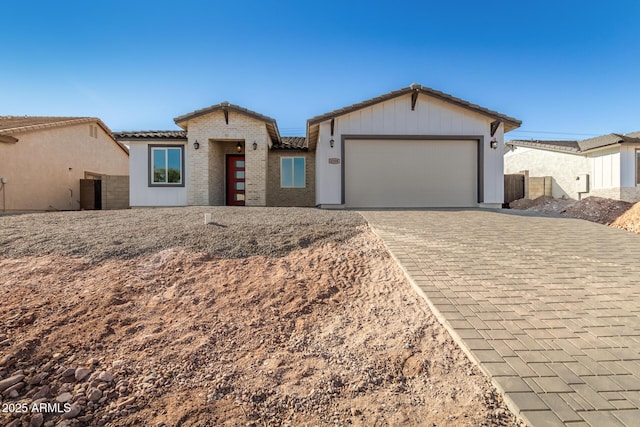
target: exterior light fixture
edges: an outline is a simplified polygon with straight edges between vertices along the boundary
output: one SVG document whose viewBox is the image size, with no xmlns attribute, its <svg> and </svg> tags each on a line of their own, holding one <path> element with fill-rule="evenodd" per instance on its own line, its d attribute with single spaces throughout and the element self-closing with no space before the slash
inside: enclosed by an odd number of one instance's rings
<svg viewBox="0 0 640 427">
<path fill-rule="evenodd" d="M 257 151 L 257 143 L 254 141 L 252 145 L 253 147 L 254 152 L 256 149 Z"/>
<path fill-rule="evenodd" d="M 332 138 L 329 142 L 331 148 L 335 147 L 334 146 L 334 142 L 335 143 L 334 139 Z"/>
<path fill-rule="evenodd" d="M 241 142 L 238 142 L 236 146 L 236 150 L 238 153 L 242 152 L 242 146 Z"/>
<path fill-rule="evenodd" d="M 194 147 L 194 149 L 198 150 L 200 146 L 199 142 L 196 140 L 193 145 Z"/>
<path fill-rule="evenodd" d="M 498 143 L 496 139 L 495 138 L 490 141 L 490 147 L 493 149 L 497 149 L 498 145 Z"/>
</svg>

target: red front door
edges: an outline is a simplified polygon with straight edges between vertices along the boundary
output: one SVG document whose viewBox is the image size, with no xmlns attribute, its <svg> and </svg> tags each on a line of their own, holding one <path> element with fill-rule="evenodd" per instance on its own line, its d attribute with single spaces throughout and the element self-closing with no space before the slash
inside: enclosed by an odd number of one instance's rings
<svg viewBox="0 0 640 427">
<path fill-rule="evenodd" d="M 245 206 L 245 160 L 244 155 L 228 155 L 226 162 L 226 181 L 227 185 L 226 196 L 226 204 L 230 206 Z"/>
</svg>

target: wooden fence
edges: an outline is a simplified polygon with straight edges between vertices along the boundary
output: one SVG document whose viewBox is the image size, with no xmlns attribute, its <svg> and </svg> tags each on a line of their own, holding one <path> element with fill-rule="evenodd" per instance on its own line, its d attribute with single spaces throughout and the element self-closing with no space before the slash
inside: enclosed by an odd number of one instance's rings
<svg viewBox="0 0 640 427">
<path fill-rule="evenodd" d="M 525 197 L 525 174 L 509 174 L 504 176 L 504 203 L 507 204 L 515 200 L 521 199 Z"/>
</svg>

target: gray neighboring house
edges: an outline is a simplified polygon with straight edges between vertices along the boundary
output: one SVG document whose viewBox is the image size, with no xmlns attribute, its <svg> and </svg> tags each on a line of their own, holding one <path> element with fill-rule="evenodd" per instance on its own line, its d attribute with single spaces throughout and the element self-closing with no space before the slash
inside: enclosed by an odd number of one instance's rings
<svg viewBox="0 0 640 427">
<path fill-rule="evenodd" d="M 578 200 L 590 196 L 595 196 L 634 202 L 640 201 L 640 132 L 625 134 L 613 133 L 579 141 L 537 140 L 510 140 L 505 143 L 504 170 L 506 175 L 528 171 L 530 177 L 550 176 L 553 180 L 552 187 L 552 196 L 558 198 L 564 197 Z"/>
</svg>

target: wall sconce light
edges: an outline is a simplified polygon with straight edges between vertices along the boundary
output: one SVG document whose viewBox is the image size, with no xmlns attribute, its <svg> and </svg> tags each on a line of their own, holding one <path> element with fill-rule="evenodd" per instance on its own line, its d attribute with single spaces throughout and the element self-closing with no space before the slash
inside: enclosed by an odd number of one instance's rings
<svg viewBox="0 0 640 427">
<path fill-rule="evenodd" d="M 333 148 L 335 143 L 334 139 L 332 138 L 329 142 L 331 148 Z"/>
<path fill-rule="evenodd" d="M 241 142 L 238 142 L 236 146 L 236 150 L 238 153 L 242 152 L 242 146 Z"/>
<path fill-rule="evenodd" d="M 198 150 L 200 146 L 199 142 L 196 140 L 193 145 L 194 147 L 194 149 Z"/>
<path fill-rule="evenodd" d="M 490 141 L 490 148 L 493 149 L 497 149 L 498 145 L 498 143 L 496 139 L 495 138 Z"/>
<path fill-rule="evenodd" d="M 253 147 L 254 152 L 256 149 L 257 151 L 257 143 L 254 141 L 252 145 Z"/>
</svg>

